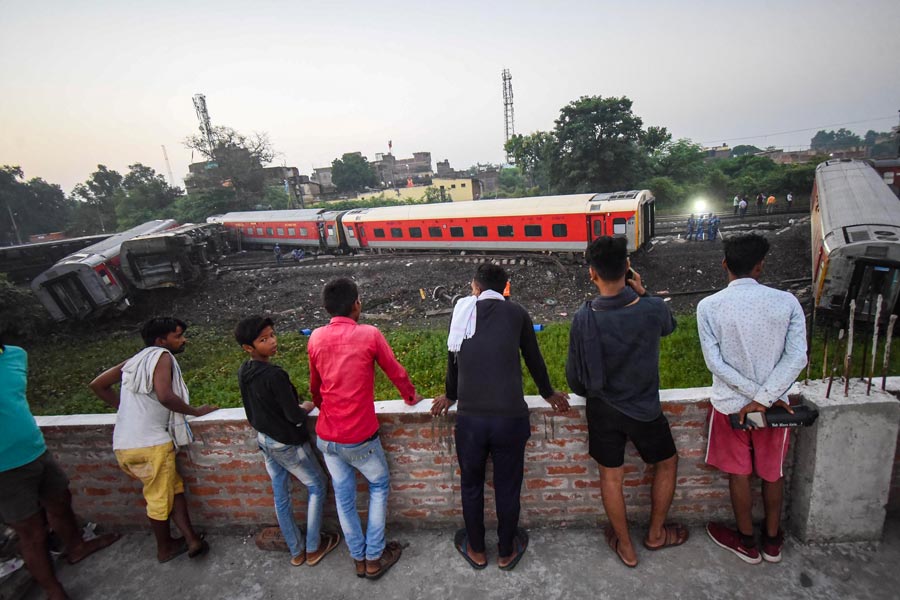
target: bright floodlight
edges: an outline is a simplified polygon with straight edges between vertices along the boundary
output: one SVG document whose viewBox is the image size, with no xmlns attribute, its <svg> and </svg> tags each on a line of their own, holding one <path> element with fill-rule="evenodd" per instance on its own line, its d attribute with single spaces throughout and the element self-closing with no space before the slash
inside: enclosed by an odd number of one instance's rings
<svg viewBox="0 0 900 600">
<path fill-rule="evenodd" d="M 694 201 L 694 213 L 701 213 L 706 211 L 707 205 L 705 199 L 699 198 Z"/>
</svg>

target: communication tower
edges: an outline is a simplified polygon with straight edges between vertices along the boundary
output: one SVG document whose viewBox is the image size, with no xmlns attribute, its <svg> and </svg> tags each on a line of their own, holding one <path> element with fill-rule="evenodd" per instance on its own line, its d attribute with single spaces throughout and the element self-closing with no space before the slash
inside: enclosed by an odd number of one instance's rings
<svg viewBox="0 0 900 600">
<path fill-rule="evenodd" d="M 508 142 L 511 137 L 515 135 L 513 98 L 513 91 L 511 81 L 511 75 L 509 69 L 502 69 L 503 94 L 505 129 L 505 141 Z M 506 161 L 511 164 L 513 159 L 508 152 L 506 155 Z"/>
<path fill-rule="evenodd" d="M 206 104 L 205 94 L 195 94 L 193 97 L 193 102 L 200 125 L 199 126 L 201 133 L 206 140 L 208 151 L 208 156 L 210 160 L 214 160 L 214 150 L 215 148 L 213 132 Z"/>
</svg>

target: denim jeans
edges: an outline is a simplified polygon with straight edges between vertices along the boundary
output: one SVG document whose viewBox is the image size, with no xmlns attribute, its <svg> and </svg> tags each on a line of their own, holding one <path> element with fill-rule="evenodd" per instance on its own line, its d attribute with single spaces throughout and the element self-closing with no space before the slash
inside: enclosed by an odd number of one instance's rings
<svg viewBox="0 0 900 600">
<path fill-rule="evenodd" d="M 272 481 L 275 509 L 280 529 L 293 558 L 305 551 L 314 552 L 318 550 L 323 509 L 327 491 L 327 482 L 323 471 L 308 441 L 300 446 L 281 443 L 258 431 L 257 440 L 259 447 L 265 458 L 266 469 Z M 308 488 L 307 525 L 305 542 L 294 518 L 291 496 L 291 474 Z"/>
<path fill-rule="evenodd" d="M 319 438 L 316 445 L 323 455 L 334 486 L 337 511 L 346 542 L 351 555 L 356 560 L 375 560 L 381 557 L 385 547 L 385 525 L 390 481 L 388 467 L 383 449 L 379 438 L 356 444 L 343 444 L 325 441 Z M 356 502 L 356 470 L 368 480 L 369 496 L 367 531 L 363 533 Z"/>
</svg>

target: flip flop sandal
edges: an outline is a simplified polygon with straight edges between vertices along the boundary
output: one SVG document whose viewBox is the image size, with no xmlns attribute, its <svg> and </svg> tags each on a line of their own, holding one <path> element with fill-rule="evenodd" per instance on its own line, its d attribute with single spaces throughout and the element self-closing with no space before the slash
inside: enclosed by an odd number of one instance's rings
<svg viewBox="0 0 900 600">
<path fill-rule="evenodd" d="M 673 523 L 664 525 L 664 530 L 665 536 L 662 544 L 650 546 L 646 537 L 642 545 L 649 551 L 657 551 L 665 548 L 679 546 L 686 542 L 689 537 L 689 530 L 681 524 Z"/>
<path fill-rule="evenodd" d="M 158 559 L 159 564 L 166 563 L 183 554 L 188 551 L 188 545 L 186 541 L 181 537 L 181 543 L 179 547 L 172 554 L 167 557 L 163 559 Z"/>
<path fill-rule="evenodd" d="M 377 579 L 384 575 L 391 567 L 399 561 L 402 553 L 402 547 L 397 541 L 392 541 L 387 543 L 381 557 L 376 561 L 372 561 L 366 560 L 367 568 L 365 575 L 367 579 Z M 379 566 L 377 571 L 373 572 L 368 572 L 368 565 L 372 562 L 377 562 Z"/>
<path fill-rule="evenodd" d="M 341 535 L 338 533 L 324 533 L 320 535 L 320 548 L 325 547 L 321 550 L 314 553 L 307 553 L 307 559 L 306 564 L 311 567 L 317 565 L 324 557 L 338 546 L 341 540 Z"/>
<path fill-rule="evenodd" d="M 455 533 L 454 540 L 454 546 L 457 551 L 475 570 L 482 570 L 487 566 L 487 562 L 481 563 L 476 562 L 468 553 L 467 535 L 465 528 L 459 530 Z"/>
<path fill-rule="evenodd" d="M 630 564 L 623 558 L 619 551 L 619 543 L 620 541 L 613 528 L 607 525 L 605 532 L 606 541 L 610 549 L 614 552 L 621 562 L 624 565 L 629 568 L 636 568 L 638 563 Z"/>
<path fill-rule="evenodd" d="M 198 558 L 206 554 L 210 549 L 209 543 L 205 541 L 205 532 L 199 535 L 201 541 L 201 545 L 197 548 L 193 550 L 189 550 L 188 557 L 192 559 L 194 558 Z"/>
<path fill-rule="evenodd" d="M 514 569 L 521 559 L 527 549 L 529 541 L 529 537 L 527 531 L 522 528 L 518 528 L 514 537 L 514 542 L 517 553 L 510 563 L 502 566 L 498 564 L 499 569 L 506 571 L 510 571 Z"/>
</svg>

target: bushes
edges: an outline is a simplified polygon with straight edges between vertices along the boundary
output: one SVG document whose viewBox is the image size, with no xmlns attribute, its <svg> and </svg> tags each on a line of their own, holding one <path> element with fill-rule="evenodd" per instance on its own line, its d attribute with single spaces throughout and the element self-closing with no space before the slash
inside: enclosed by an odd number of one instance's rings
<svg viewBox="0 0 900 600">
<path fill-rule="evenodd" d="M 14 343 L 30 340 L 35 338 L 39 332 L 47 328 L 50 323 L 50 318 L 33 294 L 29 288 L 16 286 L 9 282 L 5 274 L 0 273 L 0 330 L 7 334 L 9 342 Z"/>
</svg>

